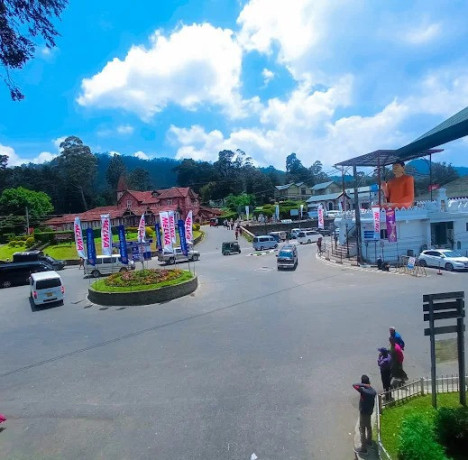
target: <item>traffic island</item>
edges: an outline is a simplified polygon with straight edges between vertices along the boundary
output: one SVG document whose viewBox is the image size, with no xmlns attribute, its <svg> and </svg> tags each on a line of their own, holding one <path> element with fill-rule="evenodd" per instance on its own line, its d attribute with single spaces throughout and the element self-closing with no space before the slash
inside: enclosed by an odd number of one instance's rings
<svg viewBox="0 0 468 460">
<path fill-rule="evenodd" d="M 178 269 L 145 269 L 113 274 L 106 278 L 101 279 L 93 283 L 88 290 L 88 299 L 95 304 L 107 306 L 138 306 L 166 302 L 190 294 L 196 290 L 198 285 L 198 278 L 190 271 Z"/>
</svg>

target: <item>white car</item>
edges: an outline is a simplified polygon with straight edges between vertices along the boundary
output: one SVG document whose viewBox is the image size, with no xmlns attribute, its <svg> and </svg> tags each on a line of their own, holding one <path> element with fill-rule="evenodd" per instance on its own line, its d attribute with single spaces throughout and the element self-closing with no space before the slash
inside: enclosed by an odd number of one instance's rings
<svg viewBox="0 0 468 460">
<path fill-rule="evenodd" d="M 322 236 L 319 232 L 311 230 L 305 230 L 307 231 L 302 231 L 298 233 L 297 240 L 300 243 L 298 244 L 316 243 L 321 236 L 322 238 Z"/>
<path fill-rule="evenodd" d="M 63 306 L 64 292 L 64 288 L 62 280 L 59 274 L 54 271 L 44 271 L 46 272 L 32 273 L 30 279 L 30 296 L 35 306 L 51 303 L 61 303 Z"/>
<path fill-rule="evenodd" d="M 430 249 L 424 251 L 419 255 L 418 260 L 420 266 L 430 266 L 439 268 L 443 268 L 450 271 L 455 270 L 461 270 L 468 269 L 468 257 L 466 257 L 457 251 L 446 249 Z"/>
<path fill-rule="evenodd" d="M 290 232 L 290 236 L 292 239 L 296 239 L 298 235 L 302 230 L 301 228 L 292 228 Z"/>
<path fill-rule="evenodd" d="M 189 261 L 197 261 L 200 257 L 200 253 L 193 249 L 189 248 L 186 256 L 180 247 L 175 247 L 172 251 L 165 249 L 158 255 L 158 262 L 164 262 L 166 265 L 170 264 L 174 264 L 178 262 Z"/>
</svg>

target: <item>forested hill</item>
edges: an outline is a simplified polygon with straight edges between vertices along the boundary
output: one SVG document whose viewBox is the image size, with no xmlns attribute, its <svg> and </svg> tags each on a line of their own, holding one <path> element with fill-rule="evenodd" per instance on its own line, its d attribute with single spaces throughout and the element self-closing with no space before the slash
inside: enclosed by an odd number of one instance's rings
<svg viewBox="0 0 468 460">
<path fill-rule="evenodd" d="M 155 158 L 150 160 L 146 160 L 131 156 L 122 155 L 120 156 L 125 166 L 128 174 L 139 168 L 148 171 L 151 188 L 158 189 L 170 188 L 177 185 L 177 174 L 173 169 L 180 164 L 180 160 L 165 158 Z M 111 157 L 108 153 L 95 154 L 98 160 L 97 169 L 97 184 L 98 188 L 103 189 L 107 187 L 107 182 L 106 175 Z"/>
</svg>

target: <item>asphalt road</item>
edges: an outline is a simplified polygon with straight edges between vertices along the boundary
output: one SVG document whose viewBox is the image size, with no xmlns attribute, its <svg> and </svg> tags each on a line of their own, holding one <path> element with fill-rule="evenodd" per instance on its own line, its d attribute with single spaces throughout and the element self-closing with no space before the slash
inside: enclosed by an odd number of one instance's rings
<svg viewBox="0 0 468 460">
<path fill-rule="evenodd" d="M 220 242 L 232 239 L 234 233 L 222 228 L 206 228 L 207 236 L 197 247 L 202 260 L 189 266 L 198 274 L 200 285 L 195 294 L 163 304 L 140 307 L 98 307 L 85 298 L 90 281 L 75 267 L 62 271 L 66 287 L 66 304 L 33 312 L 28 301 L 28 286 L 1 290 L 0 325 L 0 411 L 8 416 L 7 429 L 0 433 L 2 458 L 11 459 L 250 459 L 254 453 L 259 459 L 352 459 L 352 437 L 357 413 L 358 395 L 350 386 L 367 372 L 376 388 L 381 391 L 376 348 L 387 345 L 388 326 L 395 325 L 406 341 L 405 369 L 411 378 L 430 375 L 429 340 L 423 335 L 422 294 L 466 289 L 468 273 L 445 273 L 440 277 L 431 269 L 427 278 L 346 268 L 315 259 L 316 245 L 300 246 L 298 270 L 277 272 L 275 253 L 252 257 L 249 243 L 241 241 L 243 251 L 241 255 L 221 256 Z M 438 366 L 439 374 L 456 372 L 456 362 Z"/>
</svg>

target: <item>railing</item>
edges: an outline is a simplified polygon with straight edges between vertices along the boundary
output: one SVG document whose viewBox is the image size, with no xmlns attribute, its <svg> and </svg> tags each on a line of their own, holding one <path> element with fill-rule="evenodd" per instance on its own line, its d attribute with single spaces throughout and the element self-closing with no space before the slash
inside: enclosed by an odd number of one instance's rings
<svg viewBox="0 0 468 460">
<path fill-rule="evenodd" d="M 392 406 L 405 404 L 409 400 L 417 396 L 421 396 L 432 393 L 432 388 L 431 379 L 422 377 L 418 380 L 391 389 L 388 393 L 384 392 L 378 394 L 377 427 L 377 437 L 378 447 L 381 458 L 385 458 L 391 460 L 390 456 L 383 446 L 381 439 L 381 432 L 380 415 L 387 406 Z M 449 376 L 441 376 L 436 379 L 436 393 L 451 393 L 459 391 L 459 375 L 451 375 Z"/>
</svg>

